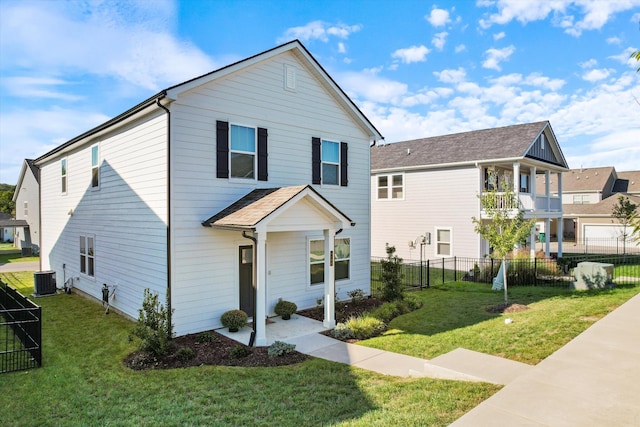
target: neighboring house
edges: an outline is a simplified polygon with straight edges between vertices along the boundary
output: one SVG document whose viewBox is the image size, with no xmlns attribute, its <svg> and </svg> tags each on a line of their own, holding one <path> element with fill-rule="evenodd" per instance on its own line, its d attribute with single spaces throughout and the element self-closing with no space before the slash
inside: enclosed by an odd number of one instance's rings
<svg viewBox="0 0 640 427">
<path fill-rule="evenodd" d="M 489 243 L 475 233 L 472 217 L 487 219 L 486 213 L 482 211 L 478 195 L 487 189 L 507 185 L 512 186 L 525 217 L 535 218 L 549 228 L 551 222 L 557 222 L 561 228 L 562 211 L 559 197 L 551 194 L 548 187 L 537 188 L 535 184 L 537 175 L 545 175 L 549 181 L 552 174 L 560 178 L 567 165 L 549 121 L 533 123 L 440 136 L 375 146 L 371 148 L 372 256 L 385 257 L 385 243 L 395 246 L 398 255 L 406 259 L 419 259 L 420 251 L 426 251 L 423 259 L 457 256 L 475 258 L 484 257 L 490 253 Z M 537 229 L 533 226 L 529 240 L 535 242 Z M 489 177 L 498 175 L 497 182 Z M 424 235 L 426 244 L 421 246 Z M 547 243 L 546 253 L 551 249 Z"/>
<path fill-rule="evenodd" d="M 25 222 L 26 226 L 16 228 L 14 245 L 18 248 L 30 249 L 37 253 L 39 250 L 40 245 L 39 241 L 40 237 L 39 176 L 39 170 L 32 159 L 26 159 L 23 164 L 14 193 L 13 198 L 15 205 L 15 216 L 17 220 L 21 220 Z"/>
<path fill-rule="evenodd" d="M 10 214 L 2 213 L 0 211 L 0 242 L 10 243 L 14 242 L 15 230 L 21 228 L 27 224 L 22 220 L 16 220 L 12 218 Z"/>
<path fill-rule="evenodd" d="M 334 325 L 333 295 L 343 298 L 353 289 L 370 290 L 369 146 L 383 137 L 299 41 L 293 41 L 162 91 L 111 120 L 71 140 L 35 160 L 41 171 L 41 268 L 55 270 L 58 283 L 72 281 L 75 288 L 100 299 L 102 284 L 117 285 L 112 306 L 132 317 L 137 317 L 146 287 L 168 300 L 177 336 L 220 327 L 220 316 L 227 310 L 240 308 L 257 318 L 256 344 L 266 344 L 264 321 L 281 297 L 307 309 L 325 298 L 325 325 Z"/>
<path fill-rule="evenodd" d="M 612 209 L 618 202 L 618 194 L 629 196 L 631 201 L 637 204 L 640 196 L 640 171 L 617 172 L 613 166 L 602 167 L 573 169 L 563 173 L 562 198 L 563 202 L 563 240 L 584 244 L 597 242 L 607 245 L 624 234 L 623 228 L 616 219 L 612 217 Z M 557 184 L 552 178 L 550 183 L 553 194 L 557 195 Z M 544 185 L 544 178 L 538 177 L 539 185 Z M 558 232 L 552 227 L 552 233 Z"/>
</svg>

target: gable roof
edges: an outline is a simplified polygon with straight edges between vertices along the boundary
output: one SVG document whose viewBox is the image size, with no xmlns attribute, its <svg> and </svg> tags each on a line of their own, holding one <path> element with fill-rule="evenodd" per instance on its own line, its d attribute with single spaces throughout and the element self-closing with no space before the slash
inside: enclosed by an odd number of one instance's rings
<svg viewBox="0 0 640 427">
<path fill-rule="evenodd" d="M 254 230 L 262 222 L 293 200 L 300 197 L 309 196 L 316 202 L 334 215 L 341 217 L 343 221 L 353 224 L 350 219 L 309 185 L 294 186 L 263 189 L 255 189 L 226 208 L 201 223 L 203 226 L 226 229 L 247 230 Z"/>
<path fill-rule="evenodd" d="M 615 205 L 618 204 L 618 195 L 613 195 L 597 203 L 589 204 L 563 204 L 563 217 L 584 216 L 604 216 L 608 217 L 612 215 L 612 210 Z M 619 194 L 629 198 L 629 200 L 639 206 L 640 206 L 640 196 L 625 194 Z"/>
<path fill-rule="evenodd" d="M 563 193 L 578 192 L 603 192 L 608 193 L 612 188 L 605 188 L 613 175 L 615 178 L 615 169 L 611 166 L 605 167 L 572 169 L 563 173 L 562 180 L 562 189 Z M 544 180 L 544 176 L 539 178 Z"/>
<path fill-rule="evenodd" d="M 108 121 L 66 142 L 34 160 L 35 164 L 39 164 L 55 154 L 62 152 L 74 145 L 84 143 L 86 139 L 104 132 L 121 123 L 126 121 L 147 110 L 163 108 L 160 103 L 165 99 L 170 102 L 174 101 L 179 94 L 195 87 L 225 76 L 244 68 L 273 57 L 287 51 L 291 52 L 318 78 L 320 82 L 353 119 L 358 124 L 369 133 L 369 137 L 374 140 L 379 140 L 384 138 L 375 127 L 302 44 L 299 40 L 293 40 L 263 52 L 165 89 L 161 91 Z"/>
<path fill-rule="evenodd" d="M 616 181 L 613 188 L 613 193 L 619 193 L 640 194 L 640 171 L 628 171 L 624 172 L 618 172 L 617 175 L 618 179 Z"/>
<path fill-rule="evenodd" d="M 557 143 L 548 121 L 538 122 L 438 136 L 375 146 L 371 148 L 371 170 L 377 170 L 427 167 L 431 166 L 472 164 L 476 162 L 491 161 L 520 160 L 528 157 L 536 159 L 529 151 L 539 135 L 548 128 L 550 132 L 544 133 L 553 139 L 552 147 L 554 151 L 556 162 L 548 162 L 562 169 L 567 168 L 567 164 Z"/>
<path fill-rule="evenodd" d="M 38 185 L 40 181 L 40 172 L 39 167 L 35 165 L 34 160 L 30 159 L 25 159 L 22 166 L 12 199 L 15 202 L 17 199 L 19 192 L 22 188 L 22 183 L 27 172 L 30 171 L 33 175 Z"/>
</svg>

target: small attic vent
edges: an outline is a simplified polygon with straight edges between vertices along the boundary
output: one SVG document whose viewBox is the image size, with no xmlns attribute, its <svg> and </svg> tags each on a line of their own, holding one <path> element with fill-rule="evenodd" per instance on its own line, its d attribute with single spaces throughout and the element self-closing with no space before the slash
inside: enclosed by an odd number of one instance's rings
<svg viewBox="0 0 640 427">
<path fill-rule="evenodd" d="M 295 91 L 296 89 L 296 68 L 293 66 L 285 63 L 284 68 L 284 80 L 285 84 L 284 85 L 286 90 Z"/>
</svg>

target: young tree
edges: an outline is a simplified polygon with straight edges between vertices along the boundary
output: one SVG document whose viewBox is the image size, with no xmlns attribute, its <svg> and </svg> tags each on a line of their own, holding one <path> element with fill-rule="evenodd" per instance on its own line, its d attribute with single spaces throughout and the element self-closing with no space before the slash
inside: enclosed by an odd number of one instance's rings
<svg viewBox="0 0 640 427">
<path fill-rule="evenodd" d="M 386 243 L 386 248 L 387 258 L 382 260 L 381 261 L 382 273 L 381 277 L 383 284 L 383 291 L 382 300 L 387 301 L 402 300 L 404 297 L 402 281 L 402 259 L 395 254 L 396 250 L 394 246 L 390 246 Z"/>
<path fill-rule="evenodd" d="M 478 196 L 483 210 L 486 214 L 486 220 L 471 217 L 475 227 L 475 231 L 488 241 L 493 249 L 492 257 L 501 260 L 504 286 L 504 303 L 508 305 L 507 272 L 506 259 L 508 254 L 528 237 L 536 219 L 525 219 L 523 211 L 519 207 L 518 200 L 514 192 L 512 183 L 508 180 L 499 187 L 503 190 L 499 193 L 495 188 L 485 192 Z"/>
<path fill-rule="evenodd" d="M 617 204 L 612 207 L 612 216 L 616 218 L 623 228 L 623 232 L 622 236 L 623 240 L 623 255 L 626 255 L 626 241 L 629 236 L 627 233 L 627 228 L 632 224 L 638 205 L 632 202 L 627 196 L 619 195 Z"/>
</svg>

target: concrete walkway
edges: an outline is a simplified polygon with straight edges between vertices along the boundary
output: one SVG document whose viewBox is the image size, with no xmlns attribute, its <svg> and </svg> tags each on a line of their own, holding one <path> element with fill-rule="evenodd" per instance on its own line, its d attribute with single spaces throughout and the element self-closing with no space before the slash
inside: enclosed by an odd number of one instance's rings
<svg viewBox="0 0 640 427">
<path fill-rule="evenodd" d="M 26 262 L 16 262 L 0 264 L 0 273 L 12 272 L 29 271 L 39 271 L 39 261 L 28 261 Z"/>
<path fill-rule="evenodd" d="M 640 426 L 640 294 L 609 314 L 557 351 L 452 424 L 457 427 L 472 426 Z"/>
</svg>

